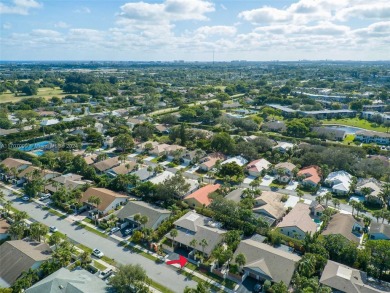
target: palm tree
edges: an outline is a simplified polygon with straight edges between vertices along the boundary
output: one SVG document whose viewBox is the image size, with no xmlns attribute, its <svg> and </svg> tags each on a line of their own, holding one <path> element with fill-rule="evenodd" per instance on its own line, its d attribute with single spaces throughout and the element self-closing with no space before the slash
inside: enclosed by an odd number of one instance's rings
<svg viewBox="0 0 390 293">
<path fill-rule="evenodd" d="M 10 212 L 11 206 L 12 206 L 11 201 L 7 201 L 3 204 L 2 204 L 4 211 L 5 211 L 7 216 L 9 215 L 9 210 Z"/>
<path fill-rule="evenodd" d="M 0 203 L 2 203 L 4 201 L 5 197 L 5 193 L 1 190 L 0 191 Z"/>
<path fill-rule="evenodd" d="M 93 218 L 95 218 L 95 226 L 97 223 L 97 219 L 99 212 L 98 207 L 101 203 L 101 199 L 99 197 L 95 196 L 92 196 L 88 199 L 88 203 L 92 204 L 95 208 L 96 210 L 97 208 L 97 215 Z"/>
<path fill-rule="evenodd" d="M 314 199 L 320 204 L 321 204 L 323 199 L 323 197 L 322 196 L 318 196 Z"/>
<path fill-rule="evenodd" d="M 335 198 L 331 200 L 333 201 L 332 202 L 335 208 L 337 209 L 338 206 L 340 206 L 340 200 L 336 198 Z"/>
<path fill-rule="evenodd" d="M 325 199 L 325 203 L 327 207 L 328 205 L 328 201 L 332 199 L 333 195 L 332 197 L 332 193 L 328 192 L 322 197 Z"/>
<path fill-rule="evenodd" d="M 202 239 L 199 243 L 199 244 L 202 248 L 202 252 L 205 257 L 205 253 L 204 250 L 207 245 L 208 247 L 208 243 L 206 239 Z"/>
<path fill-rule="evenodd" d="M 246 258 L 244 254 L 240 253 L 236 256 L 235 261 L 240 267 L 243 267 L 246 263 Z"/>
<path fill-rule="evenodd" d="M 358 213 L 364 210 L 364 206 L 363 203 L 359 202 L 357 202 L 356 207 L 355 207 L 357 212 L 357 216 L 360 214 Z"/>
<path fill-rule="evenodd" d="M 79 257 L 80 259 L 81 266 L 84 267 L 89 263 L 92 261 L 91 256 L 91 254 L 89 252 L 85 251 L 82 253 L 81 253 Z"/>
<path fill-rule="evenodd" d="M 172 243 L 172 249 L 173 251 L 173 247 L 175 239 L 178 235 L 178 230 L 176 229 L 172 229 L 170 232 L 170 236 L 171 236 L 173 240 Z"/>
<path fill-rule="evenodd" d="M 14 213 L 14 220 L 17 222 L 21 221 L 28 218 L 28 216 L 27 212 L 23 211 L 18 211 Z"/>
<path fill-rule="evenodd" d="M 140 219 L 139 220 L 140 224 L 144 226 L 142 227 L 145 228 L 145 226 L 149 220 L 149 219 L 145 214 L 143 217 L 142 215 Z"/>
<path fill-rule="evenodd" d="M 26 228 L 25 223 L 20 221 L 17 221 L 10 225 L 8 232 L 13 239 L 15 239 L 20 240 L 24 235 Z"/>
<path fill-rule="evenodd" d="M 354 200 L 351 200 L 349 204 L 351 205 L 352 209 L 352 216 L 353 214 L 355 209 L 356 209 L 358 202 Z"/>
<path fill-rule="evenodd" d="M 48 232 L 48 227 L 38 222 L 35 222 L 30 225 L 30 238 L 33 240 L 41 241 L 41 237 L 46 235 Z"/>
<path fill-rule="evenodd" d="M 194 237 L 190 242 L 189 245 L 195 250 L 197 245 L 197 241 Z"/>
<path fill-rule="evenodd" d="M 379 217 L 380 219 L 383 215 L 383 210 L 376 210 L 372 212 L 372 216 L 376 218 L 378 224 L 379 221 Z"/>
</svg>

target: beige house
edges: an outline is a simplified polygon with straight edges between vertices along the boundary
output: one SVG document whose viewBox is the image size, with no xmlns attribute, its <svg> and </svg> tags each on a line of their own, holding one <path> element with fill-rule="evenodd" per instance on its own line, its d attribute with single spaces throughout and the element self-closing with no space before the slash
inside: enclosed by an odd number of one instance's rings
<svg viewBox="0 0 390 293">
<path fill-rule="evenodd" d="M 243 254 L 246 259 L 246 264 L 242 267 L 243 275 L 243 280 L 248 276 L 257 280 L 268 280 L 274 282 L 282 282 L 288 286 L 290 283 L 293 275 L 298 263 L 301 258 L 297 255 L 278 249 L 266 244 L 250 239 L 241 241 L 232 259 L 234 260 L 238 254 Z"/>
<path fill-rule="evenodd" d="M 275 175 L 276 180 L 281 181 L 279 182 L 287 183 L 292 179 L 293 175 L 293 170 L 297 167 L 293 164 L 288 162 L 283 162 L 278 164 L 277 163 L 274 167 L 274 170 L 273 170 L 276 176 Z"/>
<path fill-rule="evenodd" d="M 364 224 L 361 220 L 356 220 L 351 214 L 347 214 L 337 213 L 339 214 L 333 215 L 327 226 L 321 234 L 325 236 L 328 235 L 334 235 L 336 234 L 344 236 L 345 238 L 358 244 L 360 243 L 360 238 L 363 232 Z"/>
<path fill-rule="evenodd" d="M 80 201 L 87 205 L 96 209 L 102 214 L 107 214 L 109 211 L 114 209 L 119 206 L 124 204 L 128 200 L 128 196 L 109 190 L 110 189 L 100 188 L 90 187 L 84 192 Z M 92 204 L 87 201 L 93 196 L 100 198 L 101 203 L 96 207 Z"/>
<path fill-rule="evenodd" d="M 218 153 L 213 153 L 204 158 L 201 163 L 199 169 L 205 171 L 209 171 L 214 168 L 217 162 L 218 161 L 223 162 L 226 158 L 227 157 L 222 154 Z"/>
<path fill-rule="evenodd" d="M 23 240 L 17 240 L 13 241 L 7 241 L 0 246 L 0 287 L 11 287 L 21 274 L 22 273 L 30 269 L 36 269 L 46 260 L 51 259 L 51 250 L 48 244 L 45 243 L 31 242 Z"/>
<path fill-rule="evenodd" d="M 255 213 L 261 214 L 274 219 L 277 220 L 282 218 L 286 210 L 283 203 L 282 204 L 281 200 L 283 196 L 282 194 L 270 191 L 262 191 L 261 195 L 255 199 L 255 204 L 253 210 L 254 214 Z"/>
<path fill-rule="evenodd" d="M 294 238 L 301 239 L 301 240 L 305 238 L 305 233 L 309 233 L 314 234 L 319 228 L 310 215 L 311 213 L 310 206 L 306 204 L 302 203 L 297 203 L 295 207 L 289 212 L 277 226 L 280 232 L 285 235 Z"/>
<path fill-rule="evenodd" d="M 8 180 L 13 178 L 21 171 L 27 168 L 32 165 L 32 163 L 24 160 L 11 158 L 7 158 L 0 163 L 0 167 L 1 171 L 0 175 L 0 179 L 4 180 Z"/>
</svg>

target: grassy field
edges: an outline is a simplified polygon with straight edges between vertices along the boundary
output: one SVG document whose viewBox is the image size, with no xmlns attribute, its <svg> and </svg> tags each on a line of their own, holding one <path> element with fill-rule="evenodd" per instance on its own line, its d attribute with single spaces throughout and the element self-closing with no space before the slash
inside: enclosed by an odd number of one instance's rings
<svg viewBox="0 0 390 293">
<path fill-rule="evenodd" d="M 381 126 L 377 126 L 376 124 L 363 119 L 355 118 L 346 118 L 344 119 L 338 119 L 324 120 L 323 123 L 324 125 L 329 124 L 335 124 L 349 126 L 357 127 L 369 130 L 381 132 L 386 132 L 387 130 L 385 127 Z"/>
<path fill-rule="evenodd" d="M 0 95 L 0 103 L 13 102 L 17 102 L 25 98 L 38 97 L 42 97 L 45 99 L 49 99 L 53 97 L 54 96 L 56 96 L 60 98 L 64 97 L 66 95 L 61 89 L 57 87 L 53 89 L 54 88 L 49 88 L 45 87 L 43 88 L 39 88 L 38 90 L 38 94 L 34 96 L 17 96 L 9 91 Z"/>
<path fill-rule="evenodd" d="M 343 144 L 349 145 L 347 144 L 353 143 L 355 137 L 356 136 L 352 134 L 348 134 L 348 136 L 347 134 L 344 140 L 343 139 Z"/>
</svg>

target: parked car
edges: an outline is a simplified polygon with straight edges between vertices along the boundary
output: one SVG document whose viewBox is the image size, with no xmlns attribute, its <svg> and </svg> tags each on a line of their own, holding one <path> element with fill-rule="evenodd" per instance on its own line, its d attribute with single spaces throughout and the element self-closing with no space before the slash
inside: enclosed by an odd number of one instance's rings
<svg viewBox="0 0 390 293">
<path fill-rule="evenodd" d="M 124 232 L 125 235 L 129 235 L 134 231 L 131 229 L 126 229 Z"/>
<path fill-rule="evenodd" d="M 94 249 L 93 250 L 92 254 L 98 258 L 102 258 L 104 256 L 103 252 L 96 248 Z"/>
<path fill-rule="evenodd" d="M 114 271 L 111 269 L 107 269 L 101 272 L 100 273 L 98 277 L 104 280 L 105 279 L 109 277 L 109 276 L 113 274 Z"/>
<path fill-rule="evenodd" d="M 120 228 L 118 227 L 113 227 L 110 231 L 111 235 L 112 234 L 120 230 Z"/>
<path fill-rule="evenodd" d="M 53 226 L 50 226 L 49 230 L 52 234 L 53 233 L 58 231 L 57 227 Z"/>
<path fill-rule="evenodd" d="M 27 196 L 23 196 L 22 199 L 24 201 L 29 201 L 30 199 L 31 198 Z"/>
<path fill-rule="evenodd" d="M 50 194 L 46 194 L 40 197 L 40 199 L 41 201 L 46 199 L 50 198 L 51 195 Z"/>
</svg>

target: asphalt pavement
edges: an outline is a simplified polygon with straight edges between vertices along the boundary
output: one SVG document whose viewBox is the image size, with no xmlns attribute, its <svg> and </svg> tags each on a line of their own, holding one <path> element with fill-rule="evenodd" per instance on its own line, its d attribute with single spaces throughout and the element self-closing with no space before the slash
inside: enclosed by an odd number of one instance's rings
<svg viewBox="0 0 390 293">
<path fill-rule="evenodd" d="M 183 292 L 186 286 L 192 287 L 196 287 L 197 283 L 180 274 L 172 267 L 165 264 L 157 264 L 153 261 L 146 258 L 136 253 L 131 252 L 129 249 L 118 246 L 118 244 L 107 238 L 103 238 L 82 228 L 73 224 L 73 221 L 67 218 L 62 220 L 57 216 L 52 214 L 47 211 L 43 210 L 34 203 L 21 201 L 17 196 L 9 196 L 10 191 L 2 187 L 0 188 L 6 195 L 6 200 L 11 200 L 14 207 L 19 210 L 27 212 L 31 218 L 48 226 L 56 226 L 61 233 L 66 234 L 69 238 L 90 248 L 98 248 L 108 257 L 113 259 L 120 264 L 139 264 L 143 267 L 150 278 L 175 292 Z"/>
</svg>

